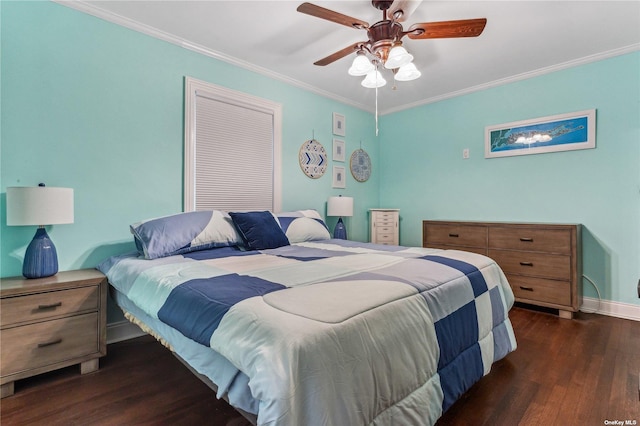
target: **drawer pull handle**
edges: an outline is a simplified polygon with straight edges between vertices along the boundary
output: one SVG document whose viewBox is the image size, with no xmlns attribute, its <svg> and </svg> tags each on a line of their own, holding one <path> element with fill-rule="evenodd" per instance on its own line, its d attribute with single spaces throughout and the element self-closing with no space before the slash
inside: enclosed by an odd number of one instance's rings
<svg viewBox="0 0 640 426">
<path fill-rule="evenodd" d="M 533 263 L 531 262 L 520 262 L 520 265 L 523 266 L 533 266 Z"/>
<path fill-rule="evenodd" d="M 39 305 L 38 308 L 40 310 L 54 309 L 54 308 L 62 306 L 62 302 L 58 302 L 56 303 L 44 305 Z"/>
<path fill-rule="evenodd" d="M 533 292 L 534 290 L 532 287 L 528 287 L 520 286 L 520 289 L 525 291 L 529 291 Z"/>
<path fill-rule="evenodd" d="M 39 348 L 41 348 L 58 344 L 62 342 L 62 340 L 63 339 L 59 338 L 48 342 L 40 343 L 36 346 Z"/>
<path fill-rule="evenodd" d="M 524 242 L 533 242 L 533 238 L 526 238 L 524 237 L 519 239 L 521 240 L 519 241 Z"/>
<path fill-rule="evenodd" d="M 449 237 L 458 238 L 459 236 L 459 234 L 449 233 L 449 235 L 448 233 Z"/>
</svg>

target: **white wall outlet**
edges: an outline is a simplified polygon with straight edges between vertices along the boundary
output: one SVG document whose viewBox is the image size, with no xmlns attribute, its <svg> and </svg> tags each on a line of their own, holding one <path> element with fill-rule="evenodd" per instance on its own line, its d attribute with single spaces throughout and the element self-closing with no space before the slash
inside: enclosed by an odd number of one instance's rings
<svg viewBox="0 0 640 426">
<path fill-rule="evenodd" d="M 463 159 L 468 159 L 470 155 L 469 150 L 470 149 L 466 148 L 464 149 L 463 150 Z"/>
</svg>

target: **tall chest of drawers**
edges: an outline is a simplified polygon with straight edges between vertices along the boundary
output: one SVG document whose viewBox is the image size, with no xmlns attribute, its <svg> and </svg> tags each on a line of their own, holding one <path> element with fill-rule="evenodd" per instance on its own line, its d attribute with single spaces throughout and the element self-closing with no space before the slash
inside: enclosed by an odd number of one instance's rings
<svg viewBox="0 0 640 426">
<path fill-rule="evenodd" d="M 370 209 L 370 242 L 379 244 L 390 245 L 399 245 L 399 209 Z"/>
<path fill-rule="evenodd" d="M 80 363 L 80 372 L 84 374 L 98 370 L 98 359 L 106 354 L 106 307 L 107 285 L 106 276 L 94 269 L 61 272 L 53 276 L 39 279 L 25 279 L 21 277 L 0 279 L 0 373 L 1 397 L 13 395 L 15 381 L 35 375 Z"/>
<path fill-rule="evenodd" d="M 576 224 L 503 223 L 481 222 L 423 221 L 423 247 L 463 250 L 479 253 L 493 258 L 504 271 L 514 293 L 516 301 L 558 309 L 561 317 L 570 319 L 579 308 L 581 301 L 581 279 L 582 275 L 581 252 L 581 225 Z"/>
</svg>

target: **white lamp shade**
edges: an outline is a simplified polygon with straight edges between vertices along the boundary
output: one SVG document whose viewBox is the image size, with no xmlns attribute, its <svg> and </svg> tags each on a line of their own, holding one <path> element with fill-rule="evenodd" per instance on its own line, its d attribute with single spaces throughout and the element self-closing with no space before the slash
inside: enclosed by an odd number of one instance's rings
<svg viewBox="0 0 640 426">
<path fill-rule="evenodd" d="M 412 62 L 400 67 L 394 77 L 396 81 L 409 81 L 414 80 L 420 77 L 421 73 Z"/>
<path fill-rule="evenodd" d="M 365 78 L 362 82 L 361 85 L 367 88 L 377 88 L 382 87 L 386 84 L 386 80 L 382 76 L 380 72 L 375 69 L 367 74 Z"/>
<path fill-rule="evenodd" d="M 351 66 L 348 71 L 348 74 L 354 76 L 360 76 L 365 75 L 375 69 L 375 67 L 364 54 L 357 54 Z"/>
<path fill-rule="evenodd" d="M 387 59 L 384 64 L 385 68 L 390 69 L 398 68 L 409 63 L 413 60 L 413 56 L 407 52 L 405 48 L 400 45 L 395 45 L 390 51 Z"/>
<path fill-rule="evenodd" d="M 329 197 L 327 205 L 327 215 L 332 216 L 349 217 L 353 216 L 353 197 L 347 197 L 337 196 L 335 197 Z"/>
<path fill-rule="evenodd" d="M 8 226 L 42 225 L 63 224 L 74 223 L 74 200 L 72 188 L 49 187 L 41 186 L 43 187 L 8 187 L 6 192 L 7 222 Z"/>
</svg>

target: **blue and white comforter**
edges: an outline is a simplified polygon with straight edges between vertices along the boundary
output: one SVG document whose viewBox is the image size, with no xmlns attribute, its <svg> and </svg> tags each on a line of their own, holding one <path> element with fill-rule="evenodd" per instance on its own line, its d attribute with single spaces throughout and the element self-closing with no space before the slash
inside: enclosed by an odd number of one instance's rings
<svg viewBox="0 0 640 426">
<path fill-rule="evenodd" d="M 252 396 L 259 401 L 258 425 L 344 425 L 433 424 L 458 397 L 489 371 L 492 364 L 517 348 L 508 313 L 514 301 L 513 294 L 500 268 L 489 258 L 468 252 L 385 246 L 336 240 L 299 243 L 271 250 L 247 252 L 228 247 L 150 260 L 126 256 L 111 259 L 99 266 L 113 285 L 147 314 L 180 331 L 183 335 L 220 353 L 248 377 Z"/>
</svg>

